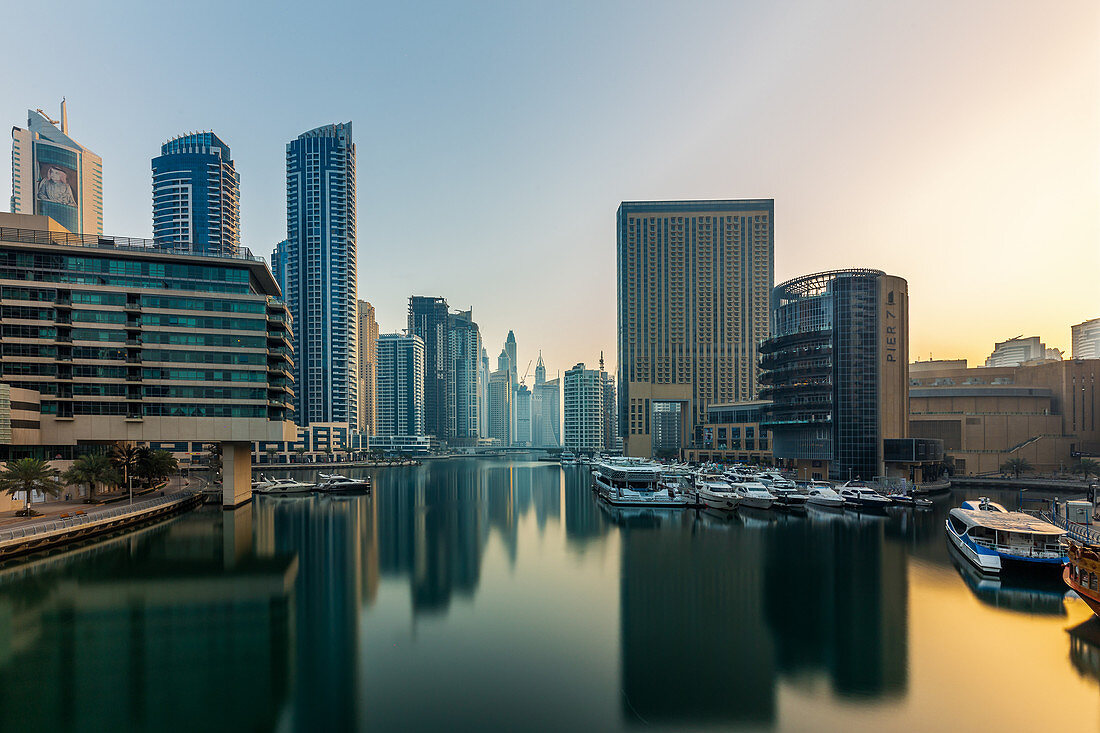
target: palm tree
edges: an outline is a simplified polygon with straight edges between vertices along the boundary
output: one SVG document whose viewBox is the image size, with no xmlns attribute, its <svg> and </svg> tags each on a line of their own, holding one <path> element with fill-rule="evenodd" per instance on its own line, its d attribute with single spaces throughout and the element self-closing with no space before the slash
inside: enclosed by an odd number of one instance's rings
<svg viewBox="0 0 1100 733">
<path fill-rule="evenodd" d="M 176 459 L 169 451 L 157 449 L 142 448 L 136 473 L 150 485 L 164 480 L 178 470 L 178 463 Z"/>
<path fill-rule="evenodd" d="M 1076 474 L 1082 474 L 1087 482 L 1090 475 L 1100 476 L 1100 462 L 1087 458 L 1082 458 L 1072 467 L 1072 472 Z"/>
<path fill-rule="evenodd" d="M 267 454 L 269 463 L 274 463 L 276 455 L 278 454 L 278 449 L 274 446 L 270 445 L 265 448 L 266 455 Z"/>
<path fill-rule="evenodd" d="M 97 484 L 116 484 L 119 480 L 119 474 L 105 454 L 97 453 L 80 455 L 64 473 L 61 478 L 69 484 L 86 484 L 89 490 L 88 499 L 94 498 Z"/>
<path fill-rule="evenodd" d="M 33 513 L 30 507 L 32 491 L 44 492 L 55 496 L 60 492 L 61 486 L 56 480 L 60 472 L 45 461 L 37 458 L 23 458 L 7 462 L 4 469 L 0 474 L 0 490 L 14 496 L 19 492 L 25 492 L 25 508 L 17 514 L 30 517 Z"/>
<path fill-rule="evenodd" d="M 110 448 L 110 459 L 121 475 L 122 483 L 126 484 L 132 495 L 132 479 L 137 469 L 141 454 L 141 448 L 134 443 L 126 442 L 117 442 Z"/>
<path fill-rule="evenodd" d="M 1001 465 L 1000 470 L 1007 473 L 1009 472 L 1014 474 L 1014 477 L 1018 479 L 1021 473 L 1029 472 L 1033 470 L 1032 466 L 1026 458 L 1012 458 Z"/>
<path fill-rule="evenodd" d="M 300 445 L 294 448 L 299 457 L 299 462 L 301 462 L 301 459 L 304 455 L 307 449 L 303 446 Z"/>
</svg>

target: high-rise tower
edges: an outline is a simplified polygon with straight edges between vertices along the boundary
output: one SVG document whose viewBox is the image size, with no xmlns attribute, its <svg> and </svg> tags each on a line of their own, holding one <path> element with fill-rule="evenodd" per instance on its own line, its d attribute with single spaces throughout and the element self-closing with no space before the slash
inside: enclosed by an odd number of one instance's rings
<svg viewBox="0 0 1100 733">
<path fill-rule="evenodd" d="M 13 127 L 11 213 L 49 216 L 73 233 L 103 235 L 103 190 L 101 158 L 69 137 L 66 103 L 62 101 L 60 122 L 49 119 L 42 110 L 28 110 L 27 129 Z"/>
<path fill-rule="evenodd" d="M 640 202 L 622 202 L 617 214 L 618 348 L 618 421 L 626 455 L 649 456 L 656 452 L 677 454 L 681 445 L 656 445 L 651 427 L 654 413 L 660 412 L 663 420 L 677 420 L 683 429 L 665 433 L 689 437 L 705 421 L 708 404 L 754 399 L 759 375 L 757 344 L 768 335 L 769 300 L 773 279 L 773 200 L 735 200 Z"/>
<path fill-rule="evenodd" d="M 450 424 L 447 413 L 447 404 L 449 365 L 448 308 L 445 297 L 411 296 L 409 300 L 407 329 L 409 334 L 418 336 L 423 340 L 425 349 L 424 395 L 425 433 L 444 439 L 448 438 Z"/>
<path fill-rule="evenodd" d="M 161 146 L 161 155 L 152 159 L 153 195 L 153 237 L 156 242 L 174 250 L 222 256 L 236 256 L 240 247 L 239 178 L 228 146 L 213 132 L 200 132 L 176 137 Z"/>
<path fill-rule="evenodd" d="M 358 383 L 356 324 L 357 307 L 356 238 L 356 151 L 352 136 L 352 123 L 329 124 L 304 133 L 287 145 L 287 235 L 288 241 L 285 300 L 294 319 L 296 415 L 299 426 L 315 422 L 341 422 L 357 425 Z"/>
</svg>

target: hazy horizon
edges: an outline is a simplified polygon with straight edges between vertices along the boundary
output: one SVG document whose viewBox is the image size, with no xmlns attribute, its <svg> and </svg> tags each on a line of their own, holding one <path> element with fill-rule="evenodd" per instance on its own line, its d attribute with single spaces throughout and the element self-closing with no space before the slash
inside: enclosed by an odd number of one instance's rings
<svg viewBox="0 0 1100 733">
<path fill-rule="evenodd" d="M 375 305 L 381 332 L 403 328 L 408 295 L 443 295 L 454 309 L 472 307 L 493 364 L 509 328 L 517 334 L 520 373 L 541 348 L 550 375 L 604 356 L 615 366 L 615 210 L 623 200 L 774 198 L 776 281 L 838 267 L 876 267 L 909 280 L 912 358 L 966 358 L 980 365 L 998 340 L 1035 335 L 1069 355 L 1070 325 L 1100 316 L 1095 279 L 1100 261 L 1100 4 L 996 2 L 886 4 L 860 1 L 794 6 L 766 3 L 355 4 L 310 15 L 295 4 L 188 4 L 186 11 L 134 2 L 50 5 L 67 22 L 50 24 L 50 44 L 41 33 L 9 33 L 3 96 L 3 120 L 22 128 L 28 107 L 56 116 L 62 96 L 68 99 L 70 135 L 103 158 L 105 234 L 151 236 L 151 161 L 165 140 L 193 130 L 213 130 L 230 146 L 241 178 L 242 243 L 265 258 L 285 235 L 285 144 L 302 132 L 331 122 L 353 121 L 358 158 L 359 297 Z M 40 27 L 41 5 L 8 8 L 9 29 Z M 10 193 L 10 167 L 3 165 L 0 186 Z"/>
</svg>

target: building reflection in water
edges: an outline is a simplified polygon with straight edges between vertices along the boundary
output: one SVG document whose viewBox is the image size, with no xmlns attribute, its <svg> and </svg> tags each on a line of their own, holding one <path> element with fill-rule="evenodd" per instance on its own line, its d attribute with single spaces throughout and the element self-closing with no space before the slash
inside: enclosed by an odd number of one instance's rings
<svg viewBox="0 0 1100 733">
<path fill-rule="evenodd" d="M 219 725 L 229 730 L 273 729 L 285 705 L 289 684 L 289 660 L 292 654 L 295 562 L 292 556 L 260 557 L 251 551 L 250 508 L 231 513 L 202 509 L 175 520 L 88 545 L 18 561 L 0 569 L 0 713 L 6 726 L 22 731 L 91 730 L 197 730 L 209 726 L 208 704 L 220 705 Z"/>
<path fill-rule="evenodd" d="M 819 520 L 774 515 L 716 518 L 706 513 L 641 510 L 607 510 L 621 533 L 620 615 L 622 714 L 626 722 L 676 724 L 718 723 L 771 724 L 776 720 L 775 685 L 780 674 L 798 678 L 818 672 L 826 673 L 839 696 L 881 697 L 903 694 L 907 683 L 907 572 L 904 548 L 884 540 L 884 518 L 863 519 L 850 515 L 826 516 Z"/>
<path fill-rule="evenodd" d="M 1068 634 L 1070 638 L 1070 650 L 1069 654 L 1072 665 L 1081 676 L 1090 678 L 1100 683 L 1100 618 L 1091 617 L 1087 620 L 1068 630 Z"/>
</svg>

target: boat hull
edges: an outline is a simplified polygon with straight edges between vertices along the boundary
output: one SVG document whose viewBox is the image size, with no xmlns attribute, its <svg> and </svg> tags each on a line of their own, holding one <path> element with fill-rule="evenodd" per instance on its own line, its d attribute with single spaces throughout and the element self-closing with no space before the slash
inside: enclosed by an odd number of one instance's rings
<svg viewBox="0 0 1100 733">
<path fill-rule="evenodd" d="M 699 491 L 698 496 L 700 503 L 708 508 L 726 511 L 731 511 L 737 507 L 739 503 L 738 497 L 729 494 L 715 493 L 703 491 Z"/>
<path fill-rule="evenodd" d="M 845 505 L 844 499 L 838 497 L 834 498 L 830 497 L 810 497 L 807 501 L 807 505 L 819 508 L 834 509 L 842 509 Z"/>
<path fill-rule="evenodd" d="M 1100 617 L 1100 591 L 1095 591 L 1086 588 L 1073 580 L 1068 563 L 1063 567 L 1063 579 L 1067 586 L 1077 594 L 1088 606 L 1096 616 Z"/>
<path fill-rule="evenodd" d="M 973 545 L 955 532 L 949 521 L 945 520 L 945 530 L 950 541 L 963 556 L 979 570 L 985 573 L 996 574 L 1000 573 L 1002 568 L 1001 559 L 995 552 Z"/>
<path fill-rule="evenodd" d="M 775 500 L 771 498 L 745 497 L 740 497 L 740 501 L 739 506 L 743 506 L 749 508 L 766 510 L 771 508 L 775 502 Z"/>
</svg>

